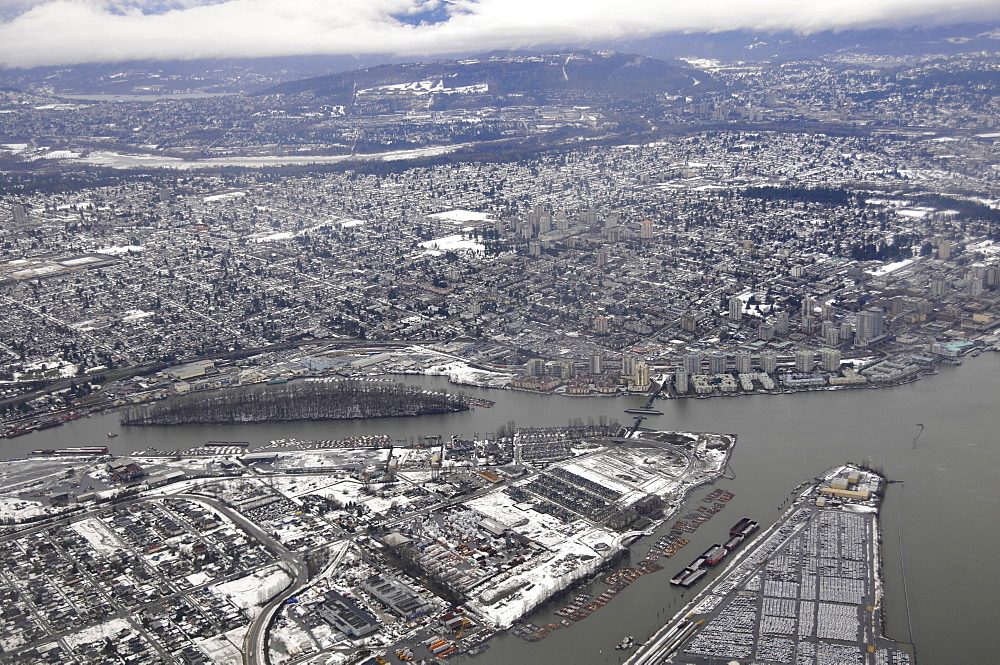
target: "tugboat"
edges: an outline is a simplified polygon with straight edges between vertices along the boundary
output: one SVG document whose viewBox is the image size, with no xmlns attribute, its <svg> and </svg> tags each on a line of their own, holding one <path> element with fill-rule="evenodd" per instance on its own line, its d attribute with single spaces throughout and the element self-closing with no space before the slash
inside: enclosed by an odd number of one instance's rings
<svg viewBox="0 0 1000 665">
<path fill-rule="evenodd" d="M 635 645 L 634 636 L 627 636 L 617 645 L 615 647 L 616 650 L 625 650 L 629 649 Z"/>
</svg>

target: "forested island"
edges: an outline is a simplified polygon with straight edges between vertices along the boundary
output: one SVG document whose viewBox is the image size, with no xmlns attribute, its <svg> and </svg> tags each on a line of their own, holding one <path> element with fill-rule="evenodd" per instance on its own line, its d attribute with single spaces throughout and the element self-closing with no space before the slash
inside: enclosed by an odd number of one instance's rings
<svg viewBox="0 0 1000 665">
<path fill-rule="evenodd" d="M 156 403 L 129 408 L 122 415 L 120 421 L 123 426 L 149 426 L 199 424 L 233 424 L 311 420 L 332 420 L 426 415 L 463 411 L 469 408 L 466 397 L 442 392 L 432 392 L 394 383 L 345 380 L 335 382 L 295 383 L 274 387 L 255 386 L 234 388 L 210 395 L 202 394 L 187 395 Z"/>
</svg>

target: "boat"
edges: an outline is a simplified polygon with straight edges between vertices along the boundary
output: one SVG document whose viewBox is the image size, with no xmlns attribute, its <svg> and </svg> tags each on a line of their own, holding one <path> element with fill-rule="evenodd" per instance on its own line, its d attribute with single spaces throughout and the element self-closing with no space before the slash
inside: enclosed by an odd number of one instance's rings
<svg viewBox="0 0 1000 665">
<path fill-rule="evenodd" d="M 729 550 L 720 545 L 716 545 L 714 550 L 706 559 L 705 564 L 709 566 L 714 566 L 724 559 Z"/>
<path fill-rule="evenodd" d="M 108 453 L 108 448 L 105 446 L 93 446 L 89 447 L 79 447 L 56 449 L 37 449 L 30 452 L 33 455 L 54 456 L 59 455 L 103 455 Z"/>
<path fill-rule="evenodd" d="M 686 588 L 689 587 L 696 582 L 703 576 L 707 573 L 707 569 L 702 568 L 689 574 L 689 575 L 680 582 L 680 586 L 682 586 Z"/>
<path fill-rule="evenodd" d="M 654 415 L 663 415 L 663 412 L 659 410 L 648 408 L 629 408 L 623 412 L 631 414 Z"/>
<path fill-rule="evenodd" d="M 732 527 L 730 528 L 729 533 L 732 536 L 734 536 L 741 533 L 744 528 L 749 525 L 753 521 L 749 518 L 745 517 L 739 521 Z"/>
<path fill-rule="evenodd" d="M 108 432 L 106 436 L 109 438 L 114 438 L 120 435 L 114 432 Z"/>
<path fill-rule="evenodd" d="M 680 585 L 684 580 L 687 577 L 694 571 L 689 568 L 685 568 L 670 579 L 670 584 L 675 585 Z"/>
<path fill-rule="evenodd" d="M 623 638 L 621 642 L 617 645 L 615 647 L 616 650 L 625 650 L 630 648 L 635 645 L 634 636 L 628 636 L 625 638 Z"/>
</svg>

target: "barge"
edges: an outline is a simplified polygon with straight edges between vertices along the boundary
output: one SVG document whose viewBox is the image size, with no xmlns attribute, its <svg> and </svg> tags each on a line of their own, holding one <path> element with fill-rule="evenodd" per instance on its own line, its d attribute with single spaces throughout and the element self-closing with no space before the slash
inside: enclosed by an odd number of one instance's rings
<svg viewBox="0 0 1000 665">
<path fill-rule="evenodd" d="M 41 456 L 85 455 L 101 455 L 108 454 L 108 450 L 107 446 L 94 446 L 90 447 L 79 447 L 56 449 L 38 449 L 30 451 L 32 455 Z"/>
<path fill-rule="evenodd" d="M 729 551 L 724 547 L 720 545 L 716 545 L 714 551 L 707 558 L 706 556 L 705 564 L 709 566 L 714 566 L 721 562 L 725 558 Z"/>
</svg>

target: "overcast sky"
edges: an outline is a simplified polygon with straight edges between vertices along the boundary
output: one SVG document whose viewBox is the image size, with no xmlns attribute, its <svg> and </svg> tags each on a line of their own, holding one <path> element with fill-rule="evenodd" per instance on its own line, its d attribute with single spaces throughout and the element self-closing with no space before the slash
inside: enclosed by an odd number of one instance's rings
<svg viewBox="0 0 1000 665">
<path fill-rule="evenodd" d="M 815 31 L 850 28 L 920 26 L 1000 20 L 1000 0 L 200 0 L 0 0 L 0 66 L 16 67 L 150 59 L 178 59 L 323 54 L 392 54 L 413 57 L 463 52 L 646 37 L 672 31 L 703 32 L 735 29 Z"/>
</svg>

